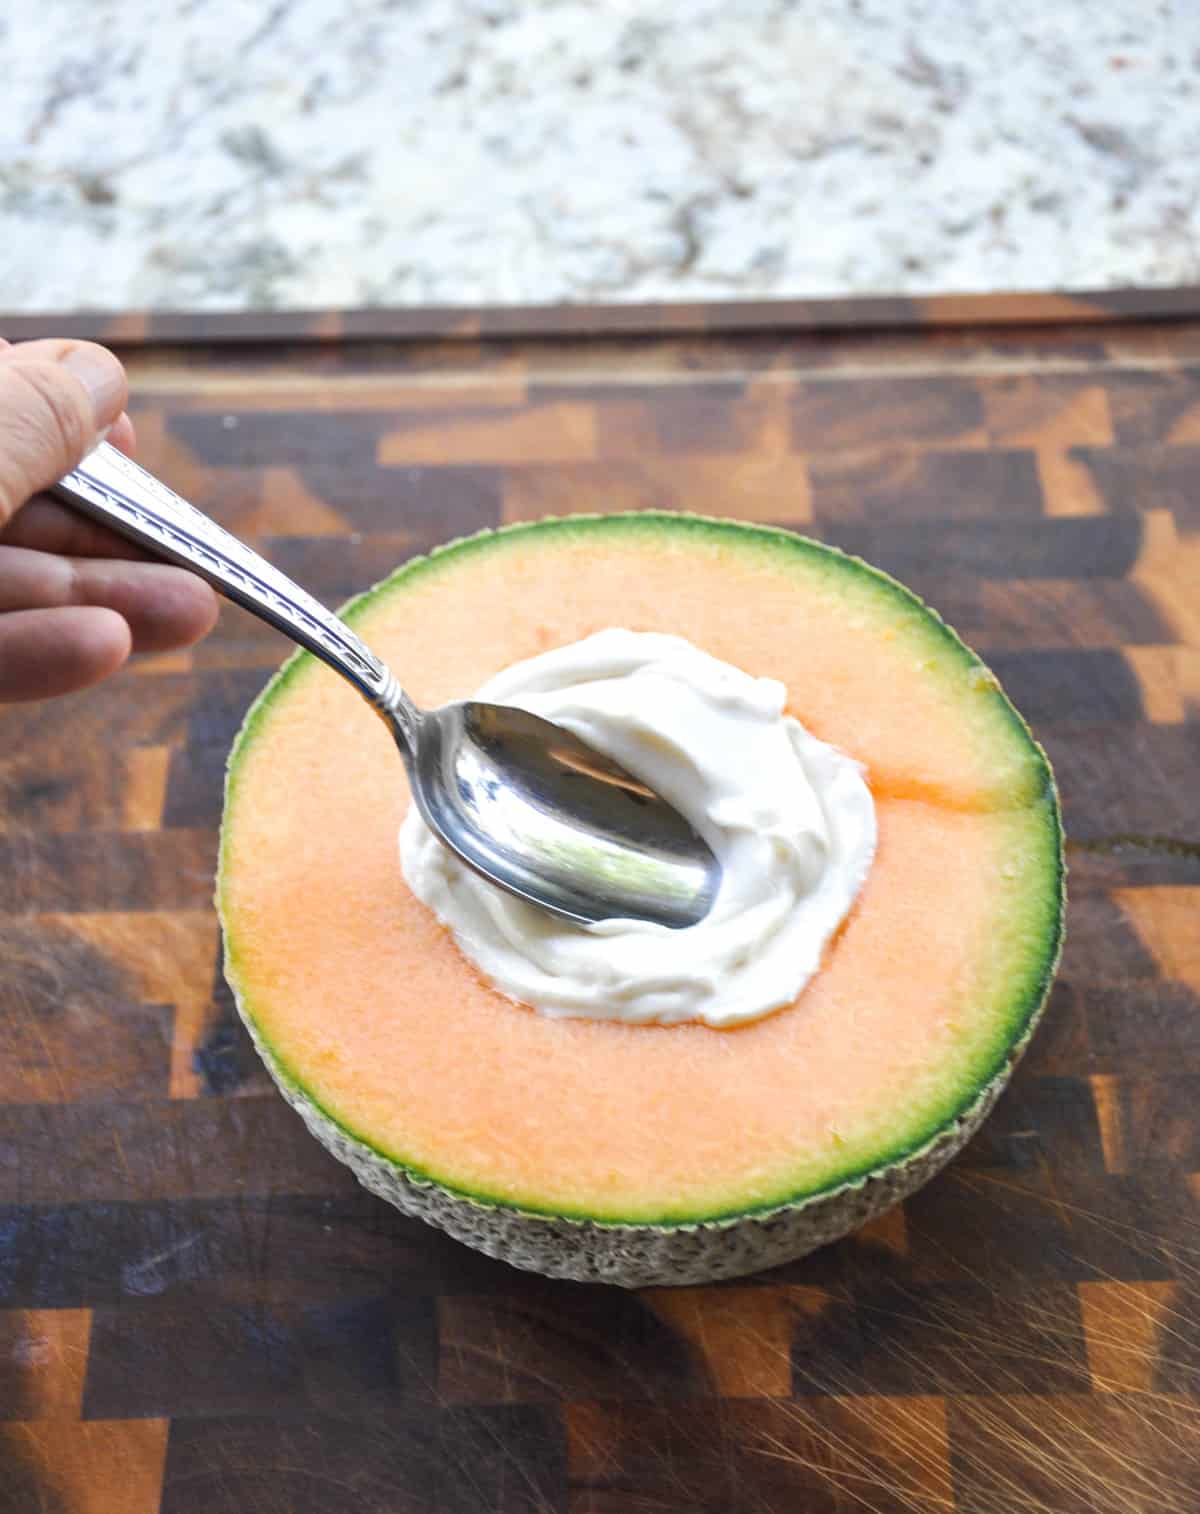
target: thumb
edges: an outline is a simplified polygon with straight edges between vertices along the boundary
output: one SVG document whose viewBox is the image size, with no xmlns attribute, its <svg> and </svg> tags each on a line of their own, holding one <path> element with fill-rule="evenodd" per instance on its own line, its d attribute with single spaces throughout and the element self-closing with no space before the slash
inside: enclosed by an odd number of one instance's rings
<svg viewBox="0 0 1200 1514">
<path fill-rule="evenodd" d="M 42 340 L 0 348 L 0 529 L 30 497 L 72 470 L 120 414 L 127 398 L 127 381 L 121 364 L 113 354 L 97 344 L 64 340 Z"/>
</svg>

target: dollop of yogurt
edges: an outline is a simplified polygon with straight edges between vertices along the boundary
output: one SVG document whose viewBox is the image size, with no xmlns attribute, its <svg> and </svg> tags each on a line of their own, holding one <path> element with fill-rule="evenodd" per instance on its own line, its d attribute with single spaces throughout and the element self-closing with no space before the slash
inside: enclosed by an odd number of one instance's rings
<svg viewBox="0 0 1200 1514">
<path fill-rule="evenodd" d="M 751 676 L 675 636 L 610 629 L 510 667 L 484 684 L 475 697 L 517 706 L 558 723 L 611 757 L 673 804 L 705 839 L 722 865 L 721 885 L 710 913 L 694 926 L 677 930 L 628 918 L 576 925 L 519 900 L 478 877 L 437 840 L 411 805 L 400 831 L 401 868 L 411 889 L 448 926 L 463 953 L 502 993 L 548 1015 L 663 1025 L 692 1021 L 723 1029 L 757 1019 L 792 1002 L 820 967 L 823 951 L 850 909 L 872 865 L 877 835 L 874 803 L 860 764 L 812 736 L 785 711 L 786 690 L 779 681 Z"/>
</svg>

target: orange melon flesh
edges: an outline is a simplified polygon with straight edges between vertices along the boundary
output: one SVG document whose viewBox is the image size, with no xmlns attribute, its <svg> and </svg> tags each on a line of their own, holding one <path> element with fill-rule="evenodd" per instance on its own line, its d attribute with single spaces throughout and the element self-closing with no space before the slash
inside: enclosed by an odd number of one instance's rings
<svg viewBox="0 0 1200 1514">
<path fill-rule="evenodd" d="M 406 567 L 353 605 L 347 616 L 427 707 L 467 695 L 502 667 L 609 626 L 674 633 L 748 672 L 780 679 L 802 724 L 864 763 L 878 809 L 879 853 L 862 895 L 817 976 L 790 1007 L 735 1031 L 550 1019 L 504 998 L 484 982 L 401 878 L 396 836 L 409 800 L 402 767 L 385 729 L 346 684 L 308 656 L 293 660 L 252 711 L 231 760 L 219 888 L 230 981 L 281 1074 L 349 1133 L 410 1171 L 459 1192 L 538 1213 L 668 1224 L 744 1213 L 822 1191 L 913 1152 L 966 1109 L 1004 1065 L 1042 1000 L 1059 948 L 1061 845 L 1056 798 L 1044 758 L 984 667 L 911 594 L 854 560 L 781 532 L 651 514 L 551 522 L 472 539 Z"/>
</svg>

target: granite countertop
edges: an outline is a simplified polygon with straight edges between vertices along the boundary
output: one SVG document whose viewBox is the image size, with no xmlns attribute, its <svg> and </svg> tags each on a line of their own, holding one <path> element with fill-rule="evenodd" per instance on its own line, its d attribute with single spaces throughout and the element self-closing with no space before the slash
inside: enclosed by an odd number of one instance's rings
<svg viewBox="0 0 1200 1514">
<path fill-rule="evenodd" d="M 7 0 L 0 22 L 0 66 L 9 84 L 0 126 L 0 309 L 313 307 L 688 300 L 1176 284 L 1200 281 L 1200 8 L 1187 3 L 951 0 L 641 0 L 162 0 L 144 13 L 114 0 Z"/>
</svg>

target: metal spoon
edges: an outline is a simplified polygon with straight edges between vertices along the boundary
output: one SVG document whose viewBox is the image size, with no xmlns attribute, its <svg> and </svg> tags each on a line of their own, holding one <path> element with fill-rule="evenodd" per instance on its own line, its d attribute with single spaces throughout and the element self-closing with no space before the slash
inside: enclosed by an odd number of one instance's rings
<svg viewBox="0 0 1200 1514">
<path fill-rule="evenodd" d="M 415 802 L 432 831 L 470 867 L 509 892 L 577 922 L 631 917 L 677 928 L 693 925 L 709 912 L 721 874 L 711 850 L 683 817 L 660 796 L 561 727 L 512 707 L 469 701 L 426 712 L 417 709 L 388 668 L 344 623 L 262 558 L 109 444 L 103 442 L 51 492 L 157 556 L 196 572 L 224 595 L 281 631 L 345 677 L 388 724 L 405 762 Z"/>
</svg>

